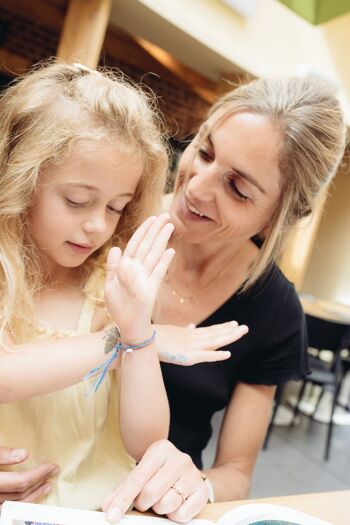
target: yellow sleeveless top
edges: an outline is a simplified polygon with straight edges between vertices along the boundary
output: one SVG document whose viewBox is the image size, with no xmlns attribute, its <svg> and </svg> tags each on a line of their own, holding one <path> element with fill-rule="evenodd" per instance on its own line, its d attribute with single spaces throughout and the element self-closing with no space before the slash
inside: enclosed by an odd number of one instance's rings
<svg viewBox="0 0 350 525">
<path fill-rule="evenodd" d="M 43 462 L 56 462 L 62 470 L 52 481 L 53 489 L 42 502 L 53 505 L 98 510 L 104 500 L 135 465 L 134 461 L 125 450 L 120 436 L 118 420 L 118 391 L 115 371 L 110 371 L 96 393 L 85 396 L 97 379 L 93 378 L 60 391 L 9 404 L 0 404 L 0 445 L 28 449 L 30 456 L 24 463 L 1 470 L 20 470 L 33 467 Z M 94 301 L 88 296 L 84 303 L 76 332 L 58 332 L 39 326 L 40 338 L 75 336 L 90 333 L 95 306 Z"/>
</svg>

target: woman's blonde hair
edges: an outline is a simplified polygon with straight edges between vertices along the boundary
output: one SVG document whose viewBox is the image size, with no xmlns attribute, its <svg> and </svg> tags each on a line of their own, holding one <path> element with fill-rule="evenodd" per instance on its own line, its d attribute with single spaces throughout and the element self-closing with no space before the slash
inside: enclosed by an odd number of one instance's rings
<svg viewBox="0 0 350 525">
<path fill-rule="evenodd" d="M 315 200 L 334 175 L 342 158 L 346 142 L 346 128 L 344 124 L 340 105 L 331 88 L 324 82 L 312 78 L 282 77 L 254 80 L 231 91 L 219 99 L 210 109 L 208 117 L 212 117 L 212 121 L 200 138 L 198 148 L 214 126 L 221 122 L 225 117 L 241 111 L 245 111 L 265 116 L 280 129 L 281 136 L 279 156 L 279 167 L 281 175 L 281 197 L 258 257 L 243 288 L 245 290 L 254 283 L 280 254 L 288 232 L 295 223 L 312 212 Z"/>
<path fill-rule="evenodd" d="M 87 274 L 91 273 L 92 267 L 101 266 L 105 261 L 107 251 L 112 244 L 123 247 L 138 225 L 148 216 L 158 211 L 161 196 L 164 189 L 168 158 L 154 97 L 124 79 L 122 75 L 109 71 L 96 71 L 77 64 L 45 63 L 37 66 L 7 89 L 0 99 L 0 260 L 1 326 L 7 330 L 18 340 L 24 340 L 26 328 L 23 320 L 32 318 L 34 296 L 43 284 L 44 277 L 40 268 L 38 250 L 31 238 L 26 219 L 38 181 L 41 170 L 52 163 L 59 162 L 78 141 L 115 141 L 117 154 L 119 144 L 130 149 L 130 155 L 140 155 L 143 162 L 143 171 L 134 197 L 124 210 L 112 239 L 86 262 Z"/>
</svg>

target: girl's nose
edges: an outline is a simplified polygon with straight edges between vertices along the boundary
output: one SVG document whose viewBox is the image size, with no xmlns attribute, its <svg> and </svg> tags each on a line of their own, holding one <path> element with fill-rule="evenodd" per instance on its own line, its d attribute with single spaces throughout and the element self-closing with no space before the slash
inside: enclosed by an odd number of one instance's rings
<svg viewBox="0 0 350 525">
<path fill-rule="evenodd" d="M 89 216 L 84 222 L 83 227 L 84 231 L 89 232 L 87 233 L 101 232 L 101 233 L 105 231 L 106 227 L 106 221 L 105 214 L 103 213 L 96 213 L 94 214 Z"/>
</svg>

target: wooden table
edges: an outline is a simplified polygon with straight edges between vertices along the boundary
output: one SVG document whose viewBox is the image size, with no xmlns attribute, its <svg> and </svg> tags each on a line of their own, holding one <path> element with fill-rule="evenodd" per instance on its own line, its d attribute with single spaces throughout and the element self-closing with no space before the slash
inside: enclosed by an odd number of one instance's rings
<svg viewBox="0 0 350 525">
<path fill-rule="evenodd" d="M 330 321 L 347 324 L 346 323 L 350 324 L 350 307 L 345 305 L 320 299 L 315 298 L 301 295 L 300 299 L 304 312 L 309 315 L 323 319 L 327 321 Z"/>
<path fill-rule="evenodd" d="M 245 500 L 232 502 L 216 503 L 209 505 L 196 517 L 213 521 L 217 521 L 224 513 L 240 505 L 250 503 L 270 503 L 278 505 L 284 505 L 289 507 L 309 514 L 321 519 L 328 521 L 334 525 L 350 525 L 350 490 L 342 491 L 306 494 L 268 498 Z"/>
</svg>

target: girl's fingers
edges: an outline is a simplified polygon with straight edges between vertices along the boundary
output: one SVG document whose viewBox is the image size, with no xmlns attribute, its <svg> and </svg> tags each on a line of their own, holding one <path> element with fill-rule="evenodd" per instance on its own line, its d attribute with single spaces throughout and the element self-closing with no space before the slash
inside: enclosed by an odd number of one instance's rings
<svg viewBox="0 0 350 525">
<path fill-rule="evenodd" d="M 165 251 L 162 256 L 153 270 L 148 282 L 149 289 L 151 290 L 153 294 L 157 293 L 161 284 L 164 279 L 170 264 L 173 258 L 175 253 L 174 249 L 170 248 Z"/>
<path fill-rule="evenodd" d="M 207 350 L 214 350 L 235 342 L 248 333 L 248 327 L 245 325 L 241 325 L 236 328 L 232 330 L 227 333 L 220 333 L 211 335 L 207 340 Z"/>
<path fill-rule="evenodd" d="M 134 256 L 138 261 L 143 263 L 147 256 L 153 249 L 154 244 L 165 224 L 168 223 L 169 219 L 170 218 L 168 214 L 162 214 L 151 224 L 144 236 L 140 241 L 136 250 Z"/>
<path fill-rule="evenodd" d="M 106 268 L 106 282 L 110 281 L 115 277 L 118 266 L 121 259 L 121 252 L 120 248 L 116 247 L 111 248 L 111 249 L 108 254 Z"/>
<path fill-rule="evenodd" d="M 236 328 L 238 325 L 237 321 L 231 321 L 223 323 L 209 326 L 205 327 L 197 327 L 195 333 L 198 335 L 202 335 L 206 338 L 212 335 L 213 334 L 217 334 L 226 332 L 228 333 Z"/>
<path fill-rule="evenodd" d="M 231 352 L 227 351 L 224 351 L 218 350 L 216 351 L 203 351 L 195 355 L 193 359 L 194 363 L 192 364 L 196 364 L 206 362 L 208 363 L 222 361 L 229 359 L 231 356 Z"/>
<path fill-rule="evenodd" d="M 149 250 L 149 251 L 144 260 L 144 265 L 148 270 L 150 274 L 156 265 L 159 261 L 167 247 L 167 244 L 174 230 L 174 224 L 168 223 L 162 227 Z"/>
<path fill-rule="evenodd" d="M 130 239 L 123 253 L 129 257 L 134 257 L 139 244 L 144 238 L 148 230 L 151 226 L 157 219 L 157 217 L 151 216 L 142 223 L 139 227 L 134 233 Z"/>
</svg>

